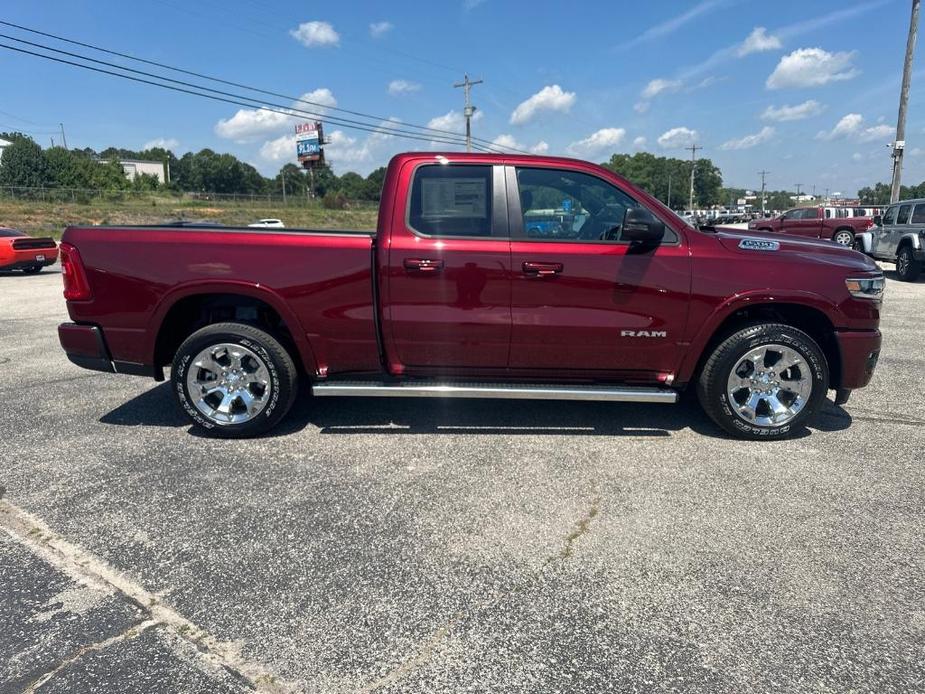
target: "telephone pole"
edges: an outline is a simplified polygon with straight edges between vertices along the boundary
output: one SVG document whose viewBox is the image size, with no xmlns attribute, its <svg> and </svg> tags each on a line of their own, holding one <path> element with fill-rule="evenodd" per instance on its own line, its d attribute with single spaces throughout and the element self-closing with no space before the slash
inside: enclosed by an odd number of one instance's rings
<svg viewBox="0 0 925 694">
<path fill-rule="evenodd" d="M 692 155 L 692 163 L 690 179 L 689 200 L 689 208 L 692 215 L 694 208 L 694 181 L 696 165 L 696 151 L 703 148 L 695 144 L 690 145 L 692 146 L 684 148 L 691 151 Z"/>
<path fill-rule="evenodd" d="M 762 215 L 764 215 L 766 202 L 765 200 L 766 180 L 766 175 L 770 173 L 769 171 L 763 170 L 758 172 L 761 177 L 761 207 Z"/>
<path fill-rule="evenodd" d="M 801 189 L 803 185 L 802 183 L 796 183 L 795 185 L 794 183 L 796 190 L 796 202 L 798 203 L 800 202 L 799 197 L 800 199 Z"/>
<path fill-rule="evenodd" d="M 466 151 L 471 153 L 471 120 L 476 110 L 474 106 L 471 105 L 470 94 L 471 87 L 483 83 L 482 79 L 471 81 L 466 73 L 463 82 L 454 84 L 453 88 L 464 88 L 465 100 L 464 115 L 466 123 Z"/>
<path fill-rule="evenodd" d="M 64 129 L 63 123 L 59 123 L 60 127 L 62 140 L 64 149 L 67 150 L 68 148 L 66 139 Z"/>
<path fill-rule="evenodd" d="M 902 162 L 905 145 L 905 135 L 906 115 L 912 72 L 913 57 L 917 35 L 920 4 L 920 0 L 913 0 L 906 49 L 896 132 L 896 138 L 893 144 L 893 166 L 891 196 L 891 204 L 899 201 L 901 190 L 901 182 Z"/>
<path fill-rule="evenodd" d="M 668 184 L 667 199 L 666 204 L 670 210 L 671 208 L 671 185 L 672 177 L 670 171 L 668 174 Z"/>
</svg>

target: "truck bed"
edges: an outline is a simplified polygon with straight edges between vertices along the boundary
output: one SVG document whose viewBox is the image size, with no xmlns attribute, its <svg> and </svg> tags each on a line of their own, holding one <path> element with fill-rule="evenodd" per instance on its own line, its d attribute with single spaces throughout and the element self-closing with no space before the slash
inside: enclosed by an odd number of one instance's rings
<svg viewBox="0 0 925 694">
<path fill-rule="evenodd" d="M 375 232 L 229 227 L 207 225 L 105 226 L 69 227 L 61 241 L 78 247 L 95 297 L 91 303 L 70 302 L 69 311 L 74 322 L 107 323 L 106 338 L 113 359 L 144 364 L 155 364 L 156 333 L 170 310 L 189 293 L 243 294 L 267 303 L 281 316 L 302 354 L 307 369 L 311 366 L 316 372 L 377 370 L 379 365 L 374 316 L 372 269 Z"/>
</svg>

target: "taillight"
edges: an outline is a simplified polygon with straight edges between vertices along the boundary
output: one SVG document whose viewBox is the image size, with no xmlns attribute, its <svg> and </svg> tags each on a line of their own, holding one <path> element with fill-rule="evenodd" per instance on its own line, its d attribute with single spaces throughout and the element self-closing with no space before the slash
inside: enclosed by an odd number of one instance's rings
<svg viewBox="0 0 925 694">
<path fill-rule="evenodd" d="M 59 248 L 64 288 L 63 297 L 69 301 L 83 301 L 91 299 L 92 295 L 80 255 L 75 247 L 67 243 L 61 243 Z"/>
</svg>

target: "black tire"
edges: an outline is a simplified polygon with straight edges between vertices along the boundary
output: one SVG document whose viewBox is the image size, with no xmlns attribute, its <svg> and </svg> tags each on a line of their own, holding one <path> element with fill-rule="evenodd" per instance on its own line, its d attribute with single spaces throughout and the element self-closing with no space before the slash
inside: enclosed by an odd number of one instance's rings
<svg viewBox="0 0 925 694">
<path fill-rule="evenodd" d="M 740 329 L 723 340 L 710 355 L 703 368 L 698 382 L 697 391 L 701 405 L 710 418 L 726 431 L 740 438 L 751 439 L 780 439 L 789 437 L 801 429 L 803 425 L 817 410 L 827 394 L 829 377 L 827 364 L 824 354 L 815 341 L 803 331 L 784 324 L 768 323 L 753 325 Z M 807 365 L 812 384 L 810 393 L 801 409 L 791 420 L 779 425 L 760 425 L 746 420 L 734 411 L 727 390 L 727 383 L 734 369 L 749 352 L 764 345 L 781 345 L 797 352 Z"/>
<path fill-rule="evenodd" d="M 852 229 L 842 228 L 836 230 L 830 239 L 834 242 L 849 248 L 854 248 L 855 244 L 855 235 Z M 847 240 L 847 242 L 843 243 L 837 239 L 841 236 Z"/>
<path fill-rule="evenodd" d="M 29 275 L 38 273 L 42 271 L 43 266 L 40 265 L 36 266 L 30 266 L 22 269 L 22 272 Z"/>
<path fill-rule="evenodd" d="M 193 333 L 179 347 L 174 358 L 171 375 L 172 387 L 180 409 L 197 426 L 215 435 L 228 438 L 243 438 L 257 436 L 270 430 L 280 422 L 290 409 L 298 392 L 298 374 L 293 358 L 282 344 L 270 334 L 250 324 L 227 322 L 207 326 Z M 222 344 L 230 344 L 242 346 L 262 361 L 268 375 L 268 384 L 260 396 L 264 403 L 261 410 L 250 419 L 239 423 L 224 423 L 209 417 L 197 407 L 187 385 L 187 380 L 194 358 L 209 347 Z M 243 407 L 243 401 L 238 401 L 236 407 Z"/>
<path fill-rule="evenodd" d="M 913 282 L 917 280 L 922 270 L 921 265 L 915 258 L 911 246 L 907 245 L 900 249 L 896 261 L 896 269 L 898 278 L 902 281 L 909 282 Z"/>
</svg>

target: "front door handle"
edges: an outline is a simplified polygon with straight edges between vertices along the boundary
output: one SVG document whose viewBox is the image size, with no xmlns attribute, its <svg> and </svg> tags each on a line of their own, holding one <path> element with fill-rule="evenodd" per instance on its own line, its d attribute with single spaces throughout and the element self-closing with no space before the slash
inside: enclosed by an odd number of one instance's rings
<svg viewBox="0 0 925 694">
<path fill-rule="evenodd" d="M 410 271 L 432 273 L 436 272 L 442 269 L 444 265 L 444 261 L 440 259 L 412 258 L 405 258 L 403 264 L 405 270 Z"/>
<path fill-rule="evenodd" d="M 563 271 L 563 263 L 556 263 L 529 261 L 525 261 L 522 265 L 522 269 L 524 273 L 530 276 L 536 276 L 540 277 L 549 276 L 553 276 Z"/>
</svg>

